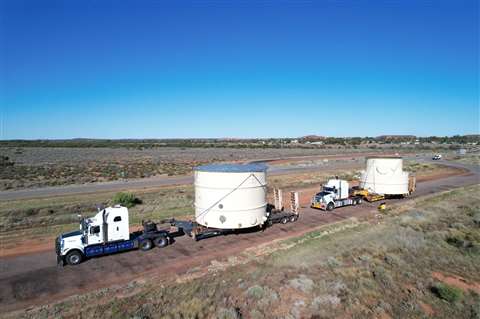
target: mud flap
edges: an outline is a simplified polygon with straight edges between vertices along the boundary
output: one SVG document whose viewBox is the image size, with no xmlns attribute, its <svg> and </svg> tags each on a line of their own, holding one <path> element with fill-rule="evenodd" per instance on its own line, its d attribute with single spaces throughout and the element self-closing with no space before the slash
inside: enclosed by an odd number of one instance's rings
<svg viewBox="0 0 480 319">
<path fill-rule="evenodd" d="M 57 255 L 57 267 L 64 267 L 65 265 L 65 261 L 63 257 L 59 255 Z"/>
</svg>

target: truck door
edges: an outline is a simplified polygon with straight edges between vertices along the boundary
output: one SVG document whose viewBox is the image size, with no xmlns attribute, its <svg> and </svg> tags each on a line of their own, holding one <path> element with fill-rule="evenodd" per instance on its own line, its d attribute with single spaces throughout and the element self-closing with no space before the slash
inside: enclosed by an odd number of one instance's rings
<svg viewBox="0 0 480 319">
<path fill-rule="evenodd" d="M 98 244 L 103 242 L 103 234 L 101 230 L 102 230 L 101 227 L 103 227 L 99 225 L 93 226 L 93 225 L 89 227 L 88 238 L 88 245 Z"/>
</svg>

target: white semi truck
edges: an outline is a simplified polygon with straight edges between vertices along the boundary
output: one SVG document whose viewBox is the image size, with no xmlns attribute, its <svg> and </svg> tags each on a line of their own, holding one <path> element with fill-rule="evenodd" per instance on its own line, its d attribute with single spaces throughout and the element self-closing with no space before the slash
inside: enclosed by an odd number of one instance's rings
<svg viewBox="0 0 480 319">
<path fill-rule="evenodd" d="M 173 243 L 175 238 L 186 234 L 197 240 L 203 239 L 215 236 L 235 233 L 235 229 L 224 229 L 208 228 L 189 220 L 185 221 L 172 219 L 160 221 L 160 224 L 170 223 L 170 229 L 159 229 L 156 223 L 149 221 L 143 222 L 143 230 L 129 233 L 129 216 L 127 207 L 115 206 L 100 210 L 93 218 L 81 218 L 79 230 L 63 234 L 57 237 L 55 243 L 55 249 L 57 257 L 57 263 L 63 265 L 76 265 L 88 258 L 102 256 L 124 251 L 138 249 L 146 251 L 156 246 L 161 248 Z M 267 227 L 277 223 L 285 224 L 289 222 L 295 222 L 298 218 L 298 206 L 293 212 L 276 209 L 270 205 L 267 210 L 267 221 L 263 227 Z"/>
<path fill-rule="evenodd" d="M 143 223 L 143 230 L 130 233 L 129 228 L 129 216 L 127 207 L 117 206 L 101 209 L 93 218 L 81 218 L 79 230 L 63 234 L 56 238 L 55 244 L 55 248 L 57 256 L 57 262 L 62 264 L 77 265 L 87 258 L 100 256 L 128 250 L 139 249 L 145 251 L 155 247 L 164 247 L 173 242 L 173 238 L 182 234 L 163 230 L 159 230 L 156 224 L 149 221 Z"/>
<path fill-rule="evenodd" d="M 312 199 L 311 203 L 311 207 L 329 211 L 339 207 L 353 205 L 362 204 L 362 196 L 351 196 L 348 182 L 344 180 L 338 179 L 331 179 L 322 187 L 322 191 L 316 194 Z"/>
</svg>

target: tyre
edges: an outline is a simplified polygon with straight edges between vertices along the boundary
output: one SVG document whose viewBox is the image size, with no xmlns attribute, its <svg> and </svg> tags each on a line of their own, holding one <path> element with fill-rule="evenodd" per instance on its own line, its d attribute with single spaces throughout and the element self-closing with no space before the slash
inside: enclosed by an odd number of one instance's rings
<svg viewBox="0 0 480 319">
<path fill-rule="evenodd" d="M 297 219 L 298 218 L 294 215 L 290 217 L 290 222 L 295 222 Z"/>
<path fill-rule="evenodd" d="M 168 238 L 164 236 L 160 236 L 160 237 L 155 238 L 154 242 L 155 246 L 156 246 L 161 248 L 166 246 L 170 243 L 169 242 Z"/>
<path fill-rule="evenodd" d="M 140 250 L 145 251 L 146 251 L 150 250 L 153 246 L 152 241 L 149 239 L 143 239 L 139 244 Z"/>
<path fill-rule="evenodd" d="M 335 207 L 333 203 L 330 203 L 328 204 L 326 209 L 328 210 L 326 211 L 332 211 Z"/>
<path fill-rule="evenodd" d="M 285 217 L 283 219 L 282 217 L 281 223 L 284 224 L 288 223 L 288 219 L 289 218 Z"/>
<path fill-rule="evenodd" d="M 68 265 L 76 265 L 80 264 L 83 258 L 83 255 L 78 251 L 71 251 L 66 255 L 65 259 Z"/>
</svg>

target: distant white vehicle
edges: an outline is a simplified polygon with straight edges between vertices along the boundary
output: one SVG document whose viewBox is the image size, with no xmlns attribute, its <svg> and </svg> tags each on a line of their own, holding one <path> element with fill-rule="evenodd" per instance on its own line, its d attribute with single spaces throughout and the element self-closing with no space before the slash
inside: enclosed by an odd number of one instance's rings
<svg viewBox="0 0 480 319">
<path fill-rule="evenodd" d="M 437 154 L 433 156 L 432 159 L 433 160 L 441 160 L 442 159 L 442 155 L 441 154 Z"/>
</svg>

